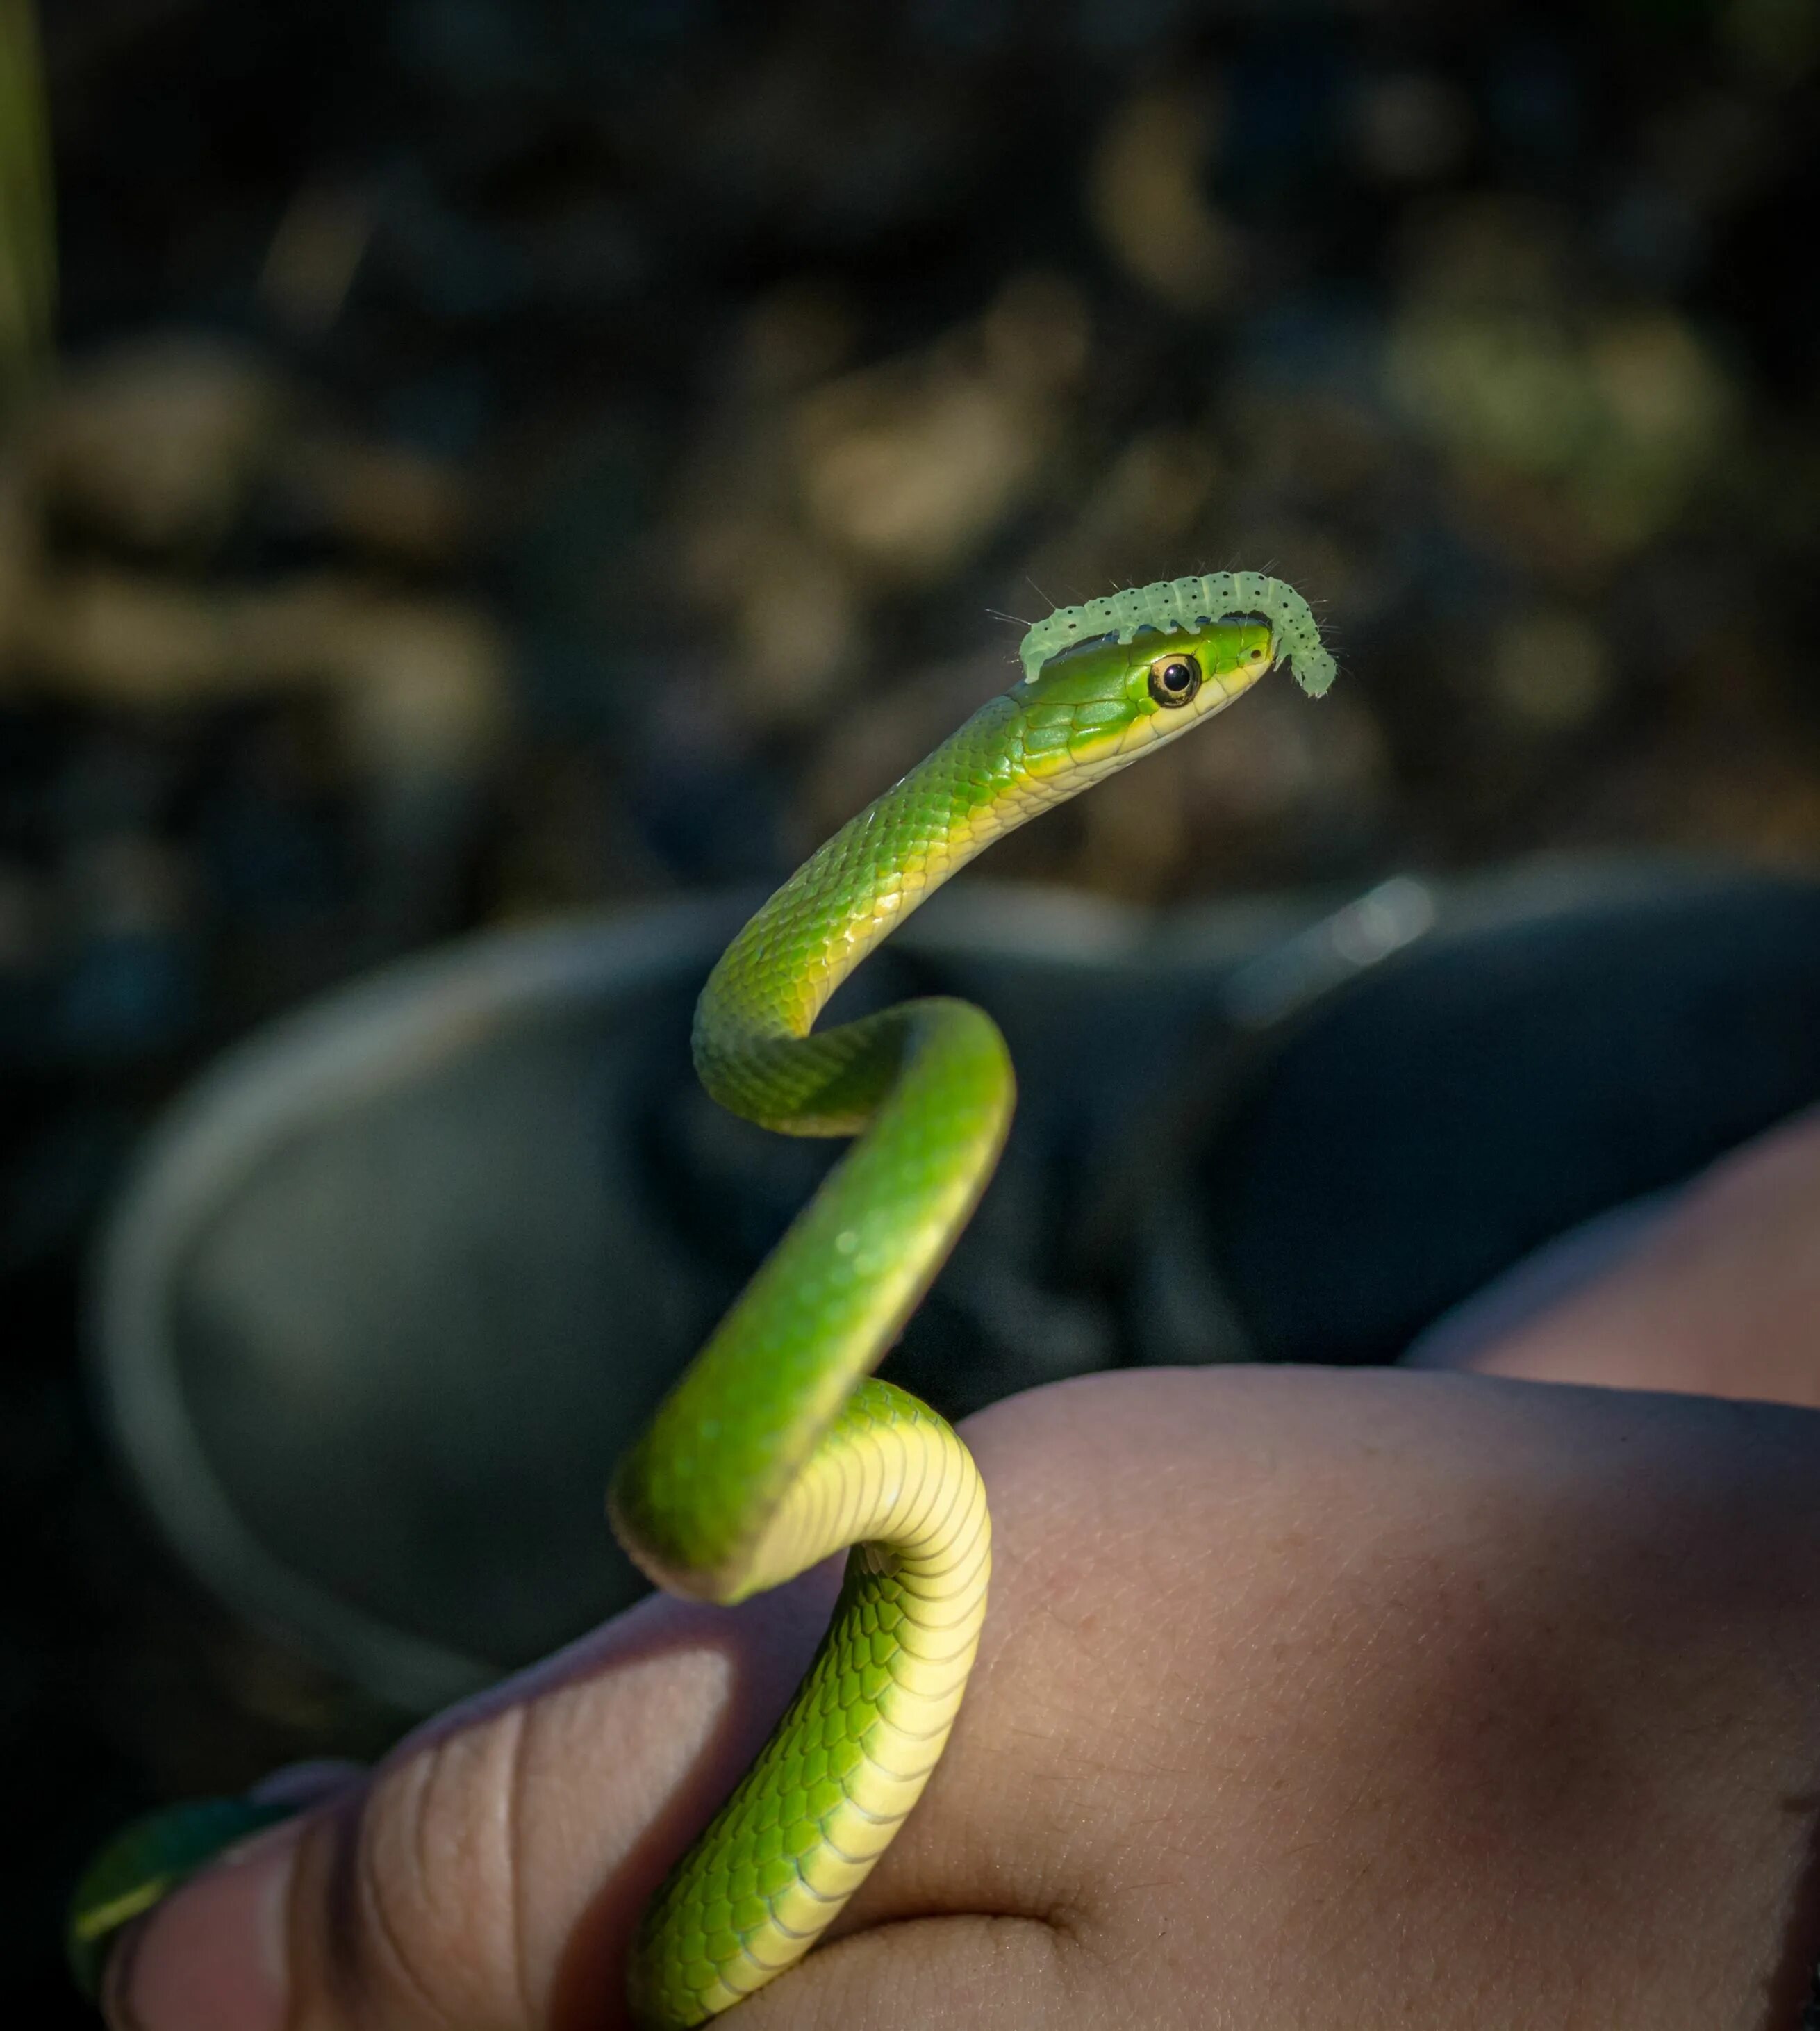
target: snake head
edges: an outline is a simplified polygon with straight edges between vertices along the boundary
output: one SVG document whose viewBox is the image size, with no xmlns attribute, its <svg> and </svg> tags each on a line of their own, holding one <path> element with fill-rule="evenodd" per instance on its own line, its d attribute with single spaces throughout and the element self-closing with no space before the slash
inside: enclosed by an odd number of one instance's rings
<svg viewBox="0 0 1820 2031">
<path fill-rule="evenodd" d="M 1076 643 L 1050 658 L 1011 695 L 1021 707 L 1023 756 L 1032 775 L 1051 778 L 1077 770 L 1088 771 L 1080 784 L 1127 764 L 1157 743 L 1173 739 L 1236 699 L 1273 668 L 1279 654 L 1276 634 L 1267 617 L 1234 615 L 1195 627 L 1139 627 L 1126 642 L 1112 633 Z"/>
</svg>

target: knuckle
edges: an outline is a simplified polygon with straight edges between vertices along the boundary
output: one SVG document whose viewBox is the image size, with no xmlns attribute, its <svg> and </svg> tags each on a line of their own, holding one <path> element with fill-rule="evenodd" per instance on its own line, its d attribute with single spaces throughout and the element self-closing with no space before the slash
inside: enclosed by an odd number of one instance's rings
<svg viewBox="0 0 1820 2031">
<path fill-rule="evenodd" d="M 430 1740 L 378 1774 L 362 1799 L 334 1824 L 321 1904 L 320 1983 L 329 2006 L 324 2024 L 410 2031 L 431 2027 L 530 2026 L 518 1917 L 519 1858 L 515 1850 L 516 1736 L 521 1721 L 512 1712 Z"/>
</svg>

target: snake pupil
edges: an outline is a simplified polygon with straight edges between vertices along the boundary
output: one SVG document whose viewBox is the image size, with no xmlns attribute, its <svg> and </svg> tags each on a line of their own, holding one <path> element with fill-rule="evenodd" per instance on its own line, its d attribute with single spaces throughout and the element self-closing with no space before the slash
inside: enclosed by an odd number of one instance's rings
<svg viewBox="0 0 1820 2031">
<path fill-rule="evenodd" d="M 1149 688 L 1152 696 L 1159 706 L 1171 709 L 1185 706 L 1195 697 L 1200 686 L 1201 675 L 1197 663 L 1191 657 L 1177 654 L 1160 658 L 1150 667 Z"/>
</svg>

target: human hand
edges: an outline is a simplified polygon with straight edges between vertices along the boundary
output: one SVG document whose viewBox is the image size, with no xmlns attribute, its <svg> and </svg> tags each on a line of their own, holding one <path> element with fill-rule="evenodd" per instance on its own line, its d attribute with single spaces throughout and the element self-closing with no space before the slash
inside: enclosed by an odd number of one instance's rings
<svg viewBox="0 0 1820 2031">
<path fill-rule="evenodd" d="M 740 2008 L 740 2030 L 921 2027 L 1416 2025 L 1792 2031 L 1820 1939 L 1814 1745 L 1820 1740 L 1820 1424 L 1802 1411 L 1445 1375 L 1221 1370 L 1100 1376 L 1012 1400 L 972 1421 L 968 1433 L 993 1495 L 999 1559 L 981 1661 L 949 1750 L 923 1802 L 821 1951 Z M 109 2007 L 117 2025 L 216 2031 L 564 2031 L 622 2023 L 621 1962 L 635 1917 L 783 1702 L 832 1593 L 827 1573 L 729 1615 L 651 1601 L 535 1673 L 422 1730 L 377 1770 L 178 1893 L 115 1962 Z"/>
</svg>

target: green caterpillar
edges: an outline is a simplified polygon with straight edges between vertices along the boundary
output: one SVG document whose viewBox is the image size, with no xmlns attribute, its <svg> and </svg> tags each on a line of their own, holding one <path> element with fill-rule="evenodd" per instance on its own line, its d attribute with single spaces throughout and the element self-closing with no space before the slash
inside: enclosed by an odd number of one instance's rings
<svg viewBox="0 0 1820 2031">
<path fill-rule="evenodd" d="M 1199 630 L 1220 621 L 1256 614 L 1270 623 L 1275 648 L 1275 663 L 1289 664 L 1304 691 L 1317 697 L 1329 689 L 1336 673 L 1335 661 L 1322 643 L 1318 628 L 1306 600 L 1288 584 L 1260 572 L 1214 572 L 1165 581 L 1099 597 L 1081 605 L 1060 608 L 1028 630 L 1019 649 L 1026 682 L 1033 681 L 1046 662 L 1086 643 L 1115 638 L 1125 646 L 1146 627 L 1163 633 Z"/>
</svg>

